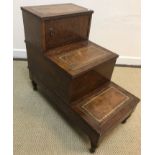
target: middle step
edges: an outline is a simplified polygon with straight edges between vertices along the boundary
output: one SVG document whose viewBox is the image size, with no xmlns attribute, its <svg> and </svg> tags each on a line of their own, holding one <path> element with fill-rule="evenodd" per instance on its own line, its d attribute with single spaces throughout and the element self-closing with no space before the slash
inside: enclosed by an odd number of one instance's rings
<svg viewBox="0 0 155 155">
<path fill-rule="evenodd" d="M 54 71 L 53 72 L 54 76 L 52 76 L 54 82 L 55 88 L 54 90 L 57 95 L 59 94 L 61 98 L 62 98 L 64 102 L 69 103 L 78 99 L 104 84 L 105 82 L 110 81 L 115 63 L 118 56 L 118 55 L 112 52 L 89 41 L 80 41 L 82 42 L 77 42 L 53 49 L 50 50 L 46 52 L 45 56 L 50 63 L 51 61 L 50 67 L 53 63 L 53 68 L 50 69 Z"/>
</svg>

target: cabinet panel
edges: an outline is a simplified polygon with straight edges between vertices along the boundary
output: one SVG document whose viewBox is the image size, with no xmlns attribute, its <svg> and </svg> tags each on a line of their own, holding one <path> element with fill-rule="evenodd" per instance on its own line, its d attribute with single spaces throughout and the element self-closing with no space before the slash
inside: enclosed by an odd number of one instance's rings
<svg viewBox="0 0 155 155">
<path fill-rule="evenodd" d="M 84 40 L 88 39 L 89 31 L 90 20 L 91 16 L 88 14 L 86 15 L 73 16 L 69 17 L 56 19 L 45 21 L 45 27 L 46 49 L 50 49 L 51 48 L 56 47 L 69 43 L 77 41 Z"/>
</svg>

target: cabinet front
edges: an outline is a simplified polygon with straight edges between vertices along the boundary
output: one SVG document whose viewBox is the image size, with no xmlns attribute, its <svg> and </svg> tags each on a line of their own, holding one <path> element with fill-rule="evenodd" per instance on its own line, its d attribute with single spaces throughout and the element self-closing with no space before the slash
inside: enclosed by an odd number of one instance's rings
<svg viewBox="0 0 155 155">
<path fill-rule="evenodd" d="M 45 41 L 46 49 L 48 49 L 60 46 L 69 43 L 73 43 L 71 42 L 77 41 L 84 40 L 88 38 L 89 32 L 90 21 L 91 15 L 87 14 L 88 15 L 83 15 L 73 16 L 62 18 L 45 21 Z"/>
</svg>

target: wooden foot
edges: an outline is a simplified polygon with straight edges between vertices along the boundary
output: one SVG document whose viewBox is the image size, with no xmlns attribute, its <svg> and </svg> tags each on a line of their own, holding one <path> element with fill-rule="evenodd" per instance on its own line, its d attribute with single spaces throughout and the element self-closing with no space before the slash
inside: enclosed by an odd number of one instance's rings
<svg viewBox="0 0 155 155">
<path fill-rule="evenodd" d="M 128 119 L 131 115 L 131 113 L 129 116 L 124 119 L 124 120 L 120 123 L 125 124 Z"/>
<path fill-rule="evenodd" d="M 99 141 L 99 137 L 97 138 L 90 138 L 91 143 L 91 147 L 89 151 L 91 152 L 89 153 L 94 153 L 96 149 L 98 146 Z"/>
<path fill-rule="evenodd" d="M 36 90 L 34 91 L 38 90 L 37 87 L 36 81 L 35 83 L 32 79 L 32 82 L 33 90 Z"/>
<path fill-rule="evenodd" d="M 90 152 L 90 153 L 94 153 L 96 149 L 96 147 L 92 146 L 91 145 Z"/>
</svg>

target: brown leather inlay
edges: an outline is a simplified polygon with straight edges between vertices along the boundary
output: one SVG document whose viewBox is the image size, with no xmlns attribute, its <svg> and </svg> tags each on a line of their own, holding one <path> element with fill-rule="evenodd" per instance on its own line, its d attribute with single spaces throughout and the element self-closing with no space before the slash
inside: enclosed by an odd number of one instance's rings
<svg viewBox="0 0 155 155">
<path fill-rule="evenodd" d="M 94 60 L 101 57 L 102 56 L 108 53 L 102 52 L 104 51 L 100 49 L 93 46 L 88 46 L 90 47 L 85 47 L 71 51 L 67 53 L 65 53 L 65 52 L 58 57 L 60 59 L 67 64 L 70 69 L 74 69 L 74 70 L 78 68 L 82 67 L 82 66 L 87 64 L 93 60 Z"/>
<path fill-rule="evenodd" d="M 101 93 L 101 94 L 95 97 L 90 100 L 85 104 L 80 107 L 87 113 L 93 117 L 96 121 L 101 122 L 108 116 L 111 114 L 118 108 L 126 101 L 130 98 L 123 93 L 117 89 L 113 87 L 111 87 L 109 88 Z"/>
</svg>

